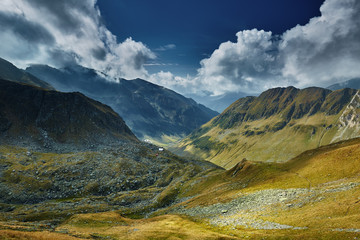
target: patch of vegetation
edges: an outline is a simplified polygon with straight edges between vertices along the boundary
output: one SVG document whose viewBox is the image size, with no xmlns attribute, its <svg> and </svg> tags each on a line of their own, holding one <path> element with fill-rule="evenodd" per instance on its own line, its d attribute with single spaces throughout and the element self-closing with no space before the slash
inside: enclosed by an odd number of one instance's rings
<svg viewBox="0 0 360 240">
<path fill-rule="evenodd" d="M 192 143 L 195 147 L 207 152 L 214 151 L 212 150 L 216 151 L 220 150 L 224 144 L 219 142 L 210 140 L 212 138 L 209 136 L 205 136 L 200 138 L 199 138 L 193 141 Z"/>
<path fill-rule="evenodd" d="M 212 128 L 209 126 L 203 126 L 199 128 L 192 132 L 189 137 L 192 140 L 194 140 L 202 136 L 210 130 Z"/>
<path fill-rule="evenodd" d="M 275 132 L 280 130 L 284 128 L 287 124 L 287 123 L 286 121 L 283 121 L 275 123 L 273 127 L 272 126 L 271 131 Z"/>
</svg>

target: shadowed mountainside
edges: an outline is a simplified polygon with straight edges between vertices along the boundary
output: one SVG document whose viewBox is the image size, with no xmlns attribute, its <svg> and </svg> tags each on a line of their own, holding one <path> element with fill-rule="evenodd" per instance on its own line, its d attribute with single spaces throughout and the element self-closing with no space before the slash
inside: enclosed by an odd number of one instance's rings
<svg viewBox="0 0 360 240">
<path fill-rule="evenodd" d="M 173 91 L 140 79 L 130 80 L 118 79 L 118 82 L 110 82 L 93 70 L 77 66 L 69 67 L 61 69 L 57 69 L 44 65 L 34 65 L 26 69 L 26 71 L 51 84 L 58 90 L 67 92 L 70 91 L 78 91 L 92 98 L 102 102 L 110 106 L 118 113 L 122 116 L 128 125 L 137 136 L 142 139 L 150 138 L 161 142 L 172 141 L 172 138 L 177 139 L 186 135 L 218 114 L 202 105 Z"/>
<path fill-rule="evenodd" d="M 2 144 L 6 144 L 30 147 L 43 150 L 46 149 L 54 151 L 59 150 L 70 151 L 78 149 L 86 149 L 115 144 L 120 141 L 138 141 L 132 132 L 118 114 L 113 111 L 110 107 L 88 98 L 79 93 L 63 93 L 55 91 L 51 91 L 40 88 L 8 81 L 4 80 L 0 80 L 0 138 Z"/>
<path fill-rule="evenodd" d="M 0 79 L 2 79 L 16 82 L 29 84 L 35 86 L 40 87 L 51 90 L 55 89 L 49 84 L 37 78 L 31 74 L 23 70 L 19 69 L 11 63 L 7 61 L 4 59 L 0 58 Z"/>
</svg>

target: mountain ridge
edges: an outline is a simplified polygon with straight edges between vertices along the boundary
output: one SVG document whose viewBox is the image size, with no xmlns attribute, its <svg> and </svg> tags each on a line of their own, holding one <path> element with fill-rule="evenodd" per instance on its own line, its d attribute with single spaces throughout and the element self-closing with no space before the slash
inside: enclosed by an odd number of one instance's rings
<svg viewBox="0 0 360 240">
<path fill-rule="evenodd" d="M 139 138 L 144 139 L 150 138 L 155 139 L 161 142 L 166 138 L 173 138 L 177 139 L 188 134 L 194 129 L 198 127 L 218 114 L 202 105 L 173 91 L 141 79 L 130 80 L 118 79 L 117 82 L 110 82 L 103 77 L 97 74 L 94 70 L 85 68 L 79 66 L 57 69 L 44 65 L 33 65 L 25 70 L 43 80 L 47 81 L 60 91 L 78 91 L 83 93 L 89 97 L 93 98 L 110 106 L 121 115 L 132 130 Z"/>
<path fill-rule="evenodd" d="M 50 90 L 56 90 L 49 84 L 41 80 L 29 73 L 23 70 L 18 68 L 14 65 L 8 61 L 2 58 L 0 58 L 0 79 L 3 79 L 20 83 L 24 83 Z"/>
<path fill-rule="evenodd" d="M 354 97 L 358 95 L 358 90 L 350 89 L 345 89 L 333 91 L 321 88 L 313 87 L 300 90 L 293 87 L 286 88 L 276 88 L 265 91 L 257 97 L 251 97 L 241 98 L 230 106 L 221 114 L 195 131 L 173 148 L 176 153 L 184 155 L 193 155 L 204 158 L 225 168 L 230 168 L 236 164 L 239 159 L 246 158 L 255 161 L 285 161 L 306 150 L 310 149 L 336 141 L 352 138 L 360 135 L 358 116 L 360 110 L 358 105 L 359 99 Z M 351 124 L 347 123 L 340 127 L 340 117 L 353 99 L 353 107 L 349 113 L 344 115 L 344 119 L 352 118 Z M 344 132 L 341 136 L 336 135 L 340 130 Z"/>
</svg>

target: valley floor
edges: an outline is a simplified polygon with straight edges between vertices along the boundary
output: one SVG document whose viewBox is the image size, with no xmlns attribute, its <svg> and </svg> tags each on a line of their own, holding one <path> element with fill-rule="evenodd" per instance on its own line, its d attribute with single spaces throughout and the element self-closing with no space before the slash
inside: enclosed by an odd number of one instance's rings
<svg viewBox="0 0 360 240">
<path fill-rule="evenodd" d="M 161 195 L 163 199 L 173 199 L 165 205 L 152 205 L 156 198 L 146 200 L 151 208 L 147 208 L 145 202 L 142 206 L 139 199 L 136 212 L 128 212 L 129 208 L 113 207 L 109 209 L 109 197 L 71 198 L 59 201 L 46 201 L 41 204 L 30 204 L 22 205 L 0 204 L 0 239 L 360 239 L 360 139 L 354 139 L 308 151 L 284 164 L 259 163 L 243 160 L 231 170 L 209 169 L 186 180 L 158 190 L 149 188 L 144 190 L 128 191 L 126 196 L 145 196 L 147 191 L 155 196 Z M 53 221 L 61 212 L 71 208 L 79 210 L 74 214 L 69 214 L 60 221 Z M 93 204 L 86 205 L 87 201 L 98 202 L 98 207 Z M 52 212 L 51 206 L 57 209 Z"/>
</svg>

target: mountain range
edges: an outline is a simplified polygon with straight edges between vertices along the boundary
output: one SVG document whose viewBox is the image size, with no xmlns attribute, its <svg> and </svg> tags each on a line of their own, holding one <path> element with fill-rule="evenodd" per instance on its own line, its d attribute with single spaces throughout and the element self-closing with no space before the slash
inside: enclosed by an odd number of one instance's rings
<svg viewBox="0 0 360 240">
<path fill-rule="evenodd" d="M 26 69 L 27 72 L 51 84 L 55 89 L 65 92 L 78 91 L 90 97 L 108 105 L 114 109 L 125 121 L 138 138 L 143 139 L 152 139 L 158 142 L 170 142 L 183 137 L 202 125 L 218 114 L 218 113 L 197 103 L 193 100 L 185 97 L 173 91 L 146 81 L 141 79 L 129 80 L 121 79 L 111 82 L 103 75 L 93 70 L 79 66 L 75 66 L 57 69 L 44 65 L 34 65 Z"/>
<path fill-rule="evenodd" d="M 173 150 L 179 154 L 201 157 L 228 169 L 237 164 L 239 160 L 244 158 L 255 161 L 272 162 L 282 162 L 287 161 L 304 151 L 335 142 L 360 136 L 360 95 L 358 90 L 350 89 L 344 89 L 333 91 L 321 88 L 313 87 L 300 90 L 293 87 L 276 88 L 265 91 L 258 97 L 247 97 L 239 99 L 230 106 L 221 114 L 192 133 L 178 144 Z"/>
<path fill-rule="evenodd" d="M 0 82 L 0 239 L 215 239 L 357 239 L 360 235 L 360 169 L 360 90 L 347 88 L 334 91 L 315 87 L 299 89 L 293 87 L 269 89 L 256 97 L 244 97 L 237 100 L 222 113 L 200 127 L 172 149 L 188 157 L 176 155 L 168 150 L 139 140 L 116 111 L 116 107 L 125 112 L 133 125 L 142 127 L 139 136 L 163 136 L 178 137 L 201 124 L 197 117 L 202 106 L 171 91 L 140 79 L 130 80 L 118 79 L 114 82 L 105 81 L 106 75 L 78 66 L 56 69 L 43 65 L 31 66 L 26 73 L 5 61 L 0 64 L 5 67 Z M 112 102 L 113 107 L 105 105 L 105 101 Z M 80 88 L 83 93 L 71 92 Z M 90 99 L 91 94 L 98 100 Z M 61 88 L 68 92 L 58 92 Z"/>
</svg>

